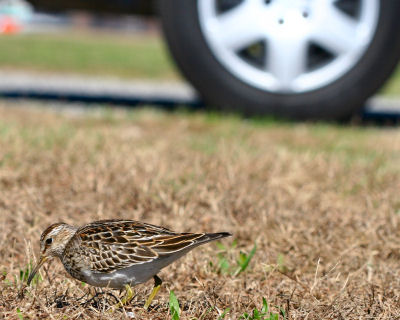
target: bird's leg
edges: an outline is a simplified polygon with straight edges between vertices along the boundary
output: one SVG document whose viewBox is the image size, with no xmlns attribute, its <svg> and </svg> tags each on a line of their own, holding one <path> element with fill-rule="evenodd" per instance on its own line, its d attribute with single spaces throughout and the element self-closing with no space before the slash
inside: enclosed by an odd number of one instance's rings
<svg viewBox="0 0 400 320">
<path fill-rule="evenodd" d="M 126 284 L 125 286 L 126 294 L 125 292 L 125 297 L 121 300 L 121 304 L 124 305 L 130 302 L 132 299 L 134 295 L 134 292 L 129 284 Z"/>
<path fill-rule="evenodd" d="M 151 303 L 154 298 L 160 289 L 162 282 L 162 281 L 156 274 L 154 277 L 154 287 L 144 306 L 144 309 L 147 310 Z"/>
<path fill-rule="evenodd" d="M 134 292 L 129 284 L 126 284 L 125 286 L 126 294 L 125 292 L 125 297 L 121 299 L 121 301 L 114 306 L 113 309 L 116 309 L 122 307 L 131 301 L 134 296 Z"/>
</svg>

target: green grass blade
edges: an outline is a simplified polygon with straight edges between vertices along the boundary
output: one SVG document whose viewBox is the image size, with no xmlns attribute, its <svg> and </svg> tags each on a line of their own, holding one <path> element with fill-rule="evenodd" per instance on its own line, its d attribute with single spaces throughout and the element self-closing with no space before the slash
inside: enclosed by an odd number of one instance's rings
<svg viewBox="0 0 400 320">
<path fill-rule="evenodd" d="M 219 269 L 224 273 L 228 273 L 230 268 L 229 262 L 228 261 L 225 257 L 218 255 L 219 262 L 218 263 Z"/>
<path fill-rule="evenodd" d="M 269 320 L 279 320 L 279 315 L 275 313 L 271 313 Z"/>
<path fill-rule="evenodd" d="M 263 296 L 263 306 L 261 310 L 261 311 L 263 314 L 267 314 L 269 309 L 268 306 L 268 304 L 265 298 Z"/>
<path fill-rule="evenodd" d="M 227 314 L 230 310 L 230 308 L 226 308 L 222 314 L 218 317 L 218 320 L 220 320 L 224 319 Z"/>
<path fill-rule="evenodd" d="M 178 300 L 175 295 L 173 291 L 171 289 L 170 294 L 169 304 L 172 320 L 179 320 L 180 318 L 179 313 L 180 309 Z"/>
<path fill-rule="evenodd" d="M 233 275 L 236 276 L 242 272 L 246 270 L 251 260 L 255 254 L 257 247 L 255 242 L 254 246 L 249 254 L 244 258 L 238 258 L 240 259 L 238 262 L 239 266 L 238 268 Z"/>
<path fill-rule="evenodd" d="M 17 309 L 17 313 L 18 317 L 20 320 L 24 320 L 24 318 L 20 309 L 18 307 Z"/>
</svg>

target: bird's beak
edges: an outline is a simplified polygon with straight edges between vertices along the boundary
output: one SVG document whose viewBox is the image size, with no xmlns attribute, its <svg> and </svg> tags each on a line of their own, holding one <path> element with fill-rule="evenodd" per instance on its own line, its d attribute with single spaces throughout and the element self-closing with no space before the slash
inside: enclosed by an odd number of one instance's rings
<svg viewBox="0 0 400 320">
<path fill-rule="evenodd" d="M 41 256 L 39 261 L 35 267 L 30 274 L 28 279 L 27 284 L 29 286 L 35 275 L 43 264 L 48 258 L 45 256 Z"/>
</svg>

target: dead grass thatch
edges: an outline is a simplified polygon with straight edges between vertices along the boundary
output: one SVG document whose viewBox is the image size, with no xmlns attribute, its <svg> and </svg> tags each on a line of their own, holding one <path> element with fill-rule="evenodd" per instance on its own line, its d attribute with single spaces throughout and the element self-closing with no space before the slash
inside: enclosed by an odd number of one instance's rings
<svg viewBox="0 0 400 320">
<path fill-rule="evenodd" d="M 166 114 L 152 111 L 122 112 L 102 111 L 98 114 L 73 115 L 59 114 L 38 108 L 15 108 L 2 105 L 0 116 L 0 316 L 9 319 L 125 319 L 132 311 L 138 319 L 168 319 L 169 290 L 174 291 L 181 305 L 181 319 L 215 319 L 230 307 L 224 319 L 237 319 L 244 313 L 261 307 L 264 296 L 275 314 L 284 309 L 287 319 L 394 319 L 400 317 L 399 231 L 400 221 L 400 133 L 399 129 L 339 127 L 321 124 L 295 124 L 247 121 L 230 117 L 226 119 L 211 115 Z M 198 248 L 159 274 L 165 283 L 148 314 L 142 307 L 153 283 L 136 287 L 136 295 L 131 305 L 110 315 L 102 311 L 102 305 L 82 304 L 80 298 L 89 292 L 89 287 L 69 278 L 58 260 L 41 270 L 43 280 L 25 290 L 24 298 L 20 293 L 29 264 L 37 258 L 39 233 L 50 224 L 60 220 L 77 225 L 104 218 L 131 218 L 165 226 L 178 231 L 231 231 L 235 237 L 223 242 L 229 251 L 221 254 L 234 266 L 240 251 L 248 253 L 257 243 L 257 250 L 246 271 L 235 276 L 218 269 L 220 248 L 214 244 Z M 118 297 L 118 292 L 108 291 Z"/>
</svg>

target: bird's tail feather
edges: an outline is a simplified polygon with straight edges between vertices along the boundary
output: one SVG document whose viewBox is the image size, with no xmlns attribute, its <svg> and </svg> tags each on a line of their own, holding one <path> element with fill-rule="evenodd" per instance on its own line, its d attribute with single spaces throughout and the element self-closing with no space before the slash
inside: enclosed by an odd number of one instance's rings
<svg viewBox="0 0 400 320">
<path fill-rule="evenodd" d="M 232 236 L 232 234 L 228 232 L 219 232 L 217 233 L 207 233 L 205 234 L 201 237 L 196 239 L 196 241 L 198 244 L 202 244 L 216 240 L 227 237 Z"/>
</svg>

